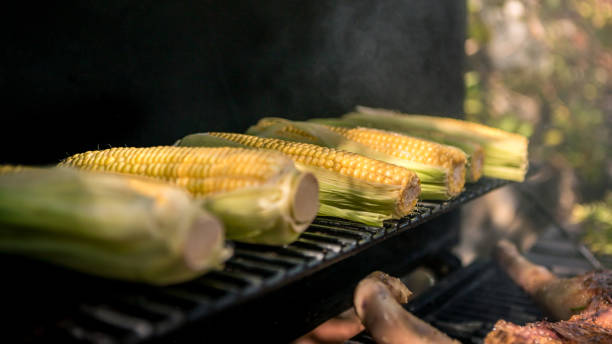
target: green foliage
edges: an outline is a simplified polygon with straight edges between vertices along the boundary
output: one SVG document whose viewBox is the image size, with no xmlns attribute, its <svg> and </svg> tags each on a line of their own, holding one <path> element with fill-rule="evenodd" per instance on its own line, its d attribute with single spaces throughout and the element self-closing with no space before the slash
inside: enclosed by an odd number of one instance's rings
<svg viewBox="0 0 612 344">
<path fill-rule="evenodd" d="M 612 52 L 612 2 L 604 0 L 549 0 L 537 2 L 524 0 L 507 0 L 499 1 L 469 0 L 469 36 L 466 42 L 466 53 L 468 57 L 468 69 L 465 75 L 466 96 L 464 106 L 465 118 L 526 135 L 530 137 L 530 157 L 532 161 L 564 163 L 568 169 L 573 169 L 578 181 L 578 193 L 585 201 L 603 199 L 606 187 L 612 183 L 608 165 L 612 167 L 612 129 Z"/>
<path fill-rule="evenodd" d="M 583 240 L 588 247 L 595 252 L 603 254 L 612 254 L 612 192 L 609 192 L 604 201 L 583 205 L 577 205 L 574 209 L 573 214 L 574 220 L 580 222 L 585 230 Z"/>
</svg>

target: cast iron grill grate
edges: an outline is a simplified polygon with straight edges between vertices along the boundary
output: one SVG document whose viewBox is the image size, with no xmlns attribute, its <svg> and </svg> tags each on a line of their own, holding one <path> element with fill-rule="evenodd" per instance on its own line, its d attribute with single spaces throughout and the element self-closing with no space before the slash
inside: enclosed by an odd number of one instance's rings
<svg viewBox="0 0 612 344">
<path fill-rule="evenodd" d="M 186 326 L 197 324 L 232 307 L 282 288 L 340 261 L 353 256 L 391 237 L 416 227 L 460 206 L 464 203 L 508 183 L 501 180 L 484 178 L 477 183 L 467 185 L 466 189 L 458 198 L 445 202 L 421 202 L 413 215 L 400 220 L 387 221 L 383 227 L 374 227 L 335 218 L 317 218 L 308 230 L 294 243 L 281 247 L 234 243 L 235 255 L 227 263 L 223 270 L 209 273 L 191 282 L 168 287 L 153 287 L 101 280 L 61 271 L 69 276 L 67 284 L 72 284 L 79 288 L 91 288 L 111 296 L 97 298 L 91 295 L 73 302 L 71 307 L 62 313 L 61 320 L 54 319 L 36 323 L 25 331 L 19 326 L 21 338 L 30 341 L 118 343 L 138 343 L 163 338 L 170 333 Z"/>
<path fill-rule="evenodd" d="M 485 336 L 493 327 L 497 320 L 504 319 L 519 324 L 536 321 L 544 318 L 544 316 L 528 295 L 515 284 L 509 278 L 497 265 L 489 262 L 476 262 L 446 278 L 433 288 L 409 303 L 406 308 L 414 314 L 450 336 L 464 343 L 482 343 Z M 369 335 L 364 332 L 352 339 L 349 343 L 375 343 Z"/>
<path fill-rule="evenodd" d="M 496 321 L 502 318 L 520 325 L 545 318 L 544 316 L 528 295 L 509 279 L 507 275 L 496 266 L 489 265 L 478 274 L 470 286 L 461 289 L 448 304 L 427 315 L 425 319 L 449 335 L 464 342 L 475 343 L 481 343 L 486 334 L 491 331 Z"/>
</svg>

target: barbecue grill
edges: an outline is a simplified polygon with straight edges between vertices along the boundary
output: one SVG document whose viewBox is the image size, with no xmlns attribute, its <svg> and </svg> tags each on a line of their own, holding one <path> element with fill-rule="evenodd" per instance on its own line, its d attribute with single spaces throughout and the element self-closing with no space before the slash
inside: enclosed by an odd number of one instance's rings
<svg viewBox="0 0 612 344">
<path fill-rule="evenodd" d="M 381 269 L 396 275 L 429 262 L 436 261 L 432 268 L 442 274 L 458 268 L 460 264 L 444 255 L 458 241 L 457 210 L 463 204 L 509 182 L 486 178 L 475 184 L 470 184 L 458 198 L 445 202 L 420 202 L 413 215 L 402 219 L 387 221 L 383 227 L 374 227 L 336 218 L 317 218 L 307 231 L 294 243 L 281 247 L 234 243 L 235 254 L 226 264 L 224 270 L 211 272 L 191 282 L 168 287 L 136 286 L 128 283 L 112 282 L 52 268 L 52 272 L 44 272 L 46 267 L 32 262 L 28 270 L 38 271 L 31 283 L 39 286 L 45 275 L 54 276 L 59 282 L 53 290 L 65 290 L 59 295 L 44 295 L 40 302 L 47 303 L 49 297 L 60 304 L 48 304 L 44 309 L 54 309 L 49 315 L 40 317 L 40 322 L 30 320 L 24 330 L 23 320 L 31 318 L 30 312 L 14 317 L 11 328 L 20 330 L 17 336 L 24 335 L 29 340 L 47 342 L 66 339 L 110 343 L 142 343 L 154 340 L 183 342 L 197 340 L 200 333 L 206 333 L 207 338 L 218 338 L 246 340 L 250 337 L 265 338 L 271 342 L 285 342 L 292 339 L 351 306 L 353 290 L 359 279 L 374 269 Z M 21 299 L 17 302 L 13 311 L 17 314 L 22 306 Z M 241 324 L 241 331 L 232 331 L 236 323 Z M 11 286 L 16 289 L 22 288 L 21 283 Z M 72 295 L 79 289 L 83 295 Z M 11 297 L 3 302 L 11 304 Z"/>
<path fill-rule="evenodd" d="M 479 260 L 464 269 L 449 251 L 459 240 L 458 212 L 464 203 L 508 184 L 504 181 L 486 178 L 475 184 L 470 184 L 458 198 L 445 202 L 421 202 L 413 215 L 399 220 L 387 221 L 383 227 L 374 227 L 335 218 L 318 218 L 295 243 L 281 247 L 234 243 L 235 253 L 223 270 L 211 272 L 193 281 L 169 287 L 158 287 L 116 282 L 90 277 L 38 263 L 7 257 L 14 262 L 11 274 L 26 270 L 29 277 L 8 284 L 3 302 L 7 307 L 9 333 L 17 340 L 36 342 L 153 343 L 181 343 L 201 341 L 203 337 L 231 342 L 265 337 L 268 342 L 288 342 L 352 306 L 352 293 L 360 278 L 377 268 L 401 277 L 420 265 L 432 269 L 440 282 L 408 304 L 407 309 L 454 337 L 468 343 L 479 343 L 500 317 L 519 324 L 543 318 L 542 314 L 525 293 L 517 286 L 493 263 Z M 538 263 L 546 265 L 562 275 L 574 274 L 594 268 L 588 259 L 572 244 L 559 227 L 553 226 L 531 250 L 528 257 Z M 23 295 L 25 290 L 33 292 L 29 304 L 36 304 L 39 311 L 23 308 L 24 299 L 13 295 Z M 365 333 L 353 338 L 352 342 L 370 343 L 371 339 Z M 39 286 L 44 283 L 44 292 L 39 291 Z M 239 323 L 240 331 L 234 330 Z"/>
<path fill-rule="evenodd" d="M 4 68 L 0 84 L 7 108 L 15 109 L 0 138 L 0 163 L 49 164 L 78 152 L 109 146 L 167 144 L 193 131 L 243 131 L 262 116 L 281 115 L 297 120 L 317 116 L 339 115 L 360 104 L 435 114 L 461 114 L 464 96 L 462 72 L 466 5 L 460 1 L 393 1 L 377 2 L 340 0 L 315 2 L 271 1 L 250 3 L 242 1 L 186 1 L 161 4 L 154 2 L 46 2 L 34 11 L 28 5 L 12 4 L 8 7 L 6 52 L 0 59 Z M 233 243 L 235 253 L 222 270 L 211 272 L 191 282 L 168 287 L 156 287 L 92 277 L 26 259 L 3 255 L 2 338 L 8 342 L 78 343 L 168 343 L 262 341 L 288 343 L 351 306 L 354 286 L 373 269 L 405 277 L 416 268 L 424 266 L 433 272 L 438 283 L 407 304 L 408 310 L 465 343 L 479 343 L 499 318 L 523 324 L 543 317 L 530 299 L 490 261 L 480 260 L 466 267 L 450 251 L 460 241 L 460 210 L 464 204 L 502 187 L 519 189 L 520 202 L 538 217 L 546 230 L 527 256 L 561 275 L 573 275 L 599 266 L 597 260 L 571 240 L 528 189 L 504 181 L 484 178 L 448 202 L 420 202 L 413 215 L 375 227 L 333 218 L 317 218 L 295 243 L 281 247 Z M 37 146 L 16 146 L 12 137 L 15 131 L 36 139 Z M 372 343 L 366 332 L 351 339 L 350 343 Z M 97 124 L 74 130 L 74 124 L 94 120 Z M 21 30 L 24 22 L 31 23 L 30 30 Z"/>
</svg>

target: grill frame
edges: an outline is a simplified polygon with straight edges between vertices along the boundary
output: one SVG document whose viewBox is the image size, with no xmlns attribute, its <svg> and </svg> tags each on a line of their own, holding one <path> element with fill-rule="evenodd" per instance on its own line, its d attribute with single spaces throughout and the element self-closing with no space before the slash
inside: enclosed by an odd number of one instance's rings
<svg viewBox="0 0 612 344">
<path fill-rule="evenodd" d="M 484 178 L 477 183 L 467 185 L 465 191 L 456 198 L 446 202 L 420 202 L 414 214 L 403 219 L 386 221 L 384 227 L 374 227 L 339 219 L 317 218 L 311 227 L 293 244 L 281 247 L 234 243 L 236 255 L 230 259 L 223 270 L 210 273 L 190 282 L 163 288 L 107 280 L 80 274 L 20 258 L 6 257 L 16 265 L 8 272 L 19 273 L 24 266 L 35 273 L 15 282 L 10 288 L 16 295 L 25 295 L 46 279 L 51 287 L 34 300 L 40 304 L 41 314 L 32 321 L 31 313 L 23 310 L 22 298 L 8 300 L 13 317 L 4 323 L 13 324 L 17 338 L 35 342 L 61 338 L 63 342 L 78 341 L 105 343 L 183 342 L 200 341 L 203 332 L 207 337 L 228 340 L 251 339 L 259 334 L 265 335 L 269 342 L 286 342 L 308 331 L 327 319 L 350 307 L 353 289 L 359 279 L 374 269 L 382 269 L 392 274 L 400 274 L 446 250 L 458 241 L 457 209 L 463 204 L 490 191 L 510 183 L 502 180 Z M 24 327 L 24 319 L 30 319 L 31 325 Z M 241 324 L 239 332 L 235 330 L 237 321 Z M 53 310 L 62 305 L 62 311 Z"/>
</svg>

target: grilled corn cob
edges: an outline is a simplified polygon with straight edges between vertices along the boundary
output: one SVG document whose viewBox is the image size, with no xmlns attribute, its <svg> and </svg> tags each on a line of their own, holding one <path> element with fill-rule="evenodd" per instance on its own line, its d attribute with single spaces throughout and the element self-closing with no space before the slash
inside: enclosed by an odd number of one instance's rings
<svg viewBox="0 0 612 344">
<path fill-rule="evenodd" d="M 523 136 L 476 123 L 449 118 L 420 115 L 408 115 L 395 112 L 389 110 L 377 109 L 359 106 L 356 112 L 345 115 L 341 118 L 355 125 L 362 125 L 408 133 L 416 131 L 416 135 L 422 134 L 427 135 L 436 134 L 429 137 L 435 140 L 437 135 L 442 137 L 446 140 L 456 142 L 470 142 L 482 146 L 485 155 L 484 159 L 483 172 L 485 176 L 523 182 L 528 166 L 528 139 Z"/>
<path fill-rule="evenodd" d="M 390 123 L 375 122 L 367 120 L 348 118 L 318 118 L 309 120 L 310 122 L 345 128 L 355 128 L 362 127 L 385 130 L 402 134 L 421 139 L 459 148 L 467 155 L 466 172 L 466 182 L 475 182 L 482 178 L 484 162 L 484 151 L 481 145 L 471 140 L 461 139 L 430 130 L 410 128 L 409 130 Z"/>
<path fill-rule="evenodd" d="M 83 169 L 145 176 L 168 182 L 185 188 L 197 197 L 204 199 L 203 206 L 220 218 L 225 223 L 228 239 L 265 244 L 286 244 L 296 239 L 307 227 L 314 218 L 318 208 L 316 179 L 311 175 L 297 171 L 291 160 L 276 152 L 227 147 L 209 148 L 196 148 L 165 146 L 145 148 L 115 148 L 78 154 L 64 160 L 60 165 L 77 167 Z"/>
<path fill-rule="evenodd" d="M 279 118 L 264 118 L 256 125 L 249 128 L 248 133 L 263 137 L 281 138 L 343 149 L 407 168 L 416 172 L 421 182 L 421 199 L 447 199 L 460 193 L 465 183 L 465 174 L 466 156 L 464 152 L 457 148 L 399 134 L 380 130 L 365 128 L 347 128 L 307 122 L 291 121 Z"/>
<path fill-rule="evenodd" d="M 93 173 L 65 168 L 30 168 L 0 175 L 0 252 L 19 254 L 65 266 L 84 272 L 101 276 L 155 284 L 167 284 L 181 282 L 198 276 L 210 269 L 218 267 L 232 254 L 224 245 L 223 227 L 220 222 L 206 211 L 183 190 L 166 184 L 145 179 L 108 174 Z"/>
<path fill-rule="evenodd" d="M 222 145 L 226 142 L 237 143 L 243 146 L 280 151 L 293 159 L 298 169 L 311 172 L 318 178 L 320 189 L 319 194 L 320 204 L 319 215 L 341 217 L 374 225 L 381 225 L 384 219 L 406 216 L 414 208 L 419 192 L 419 181 L 415 173 L 404 168 L 348 152 L 315 145 L 240 134 L 211 132 L 213 133 L 189 135 L 176 143 L 183 146 Z"/>
</svg>

